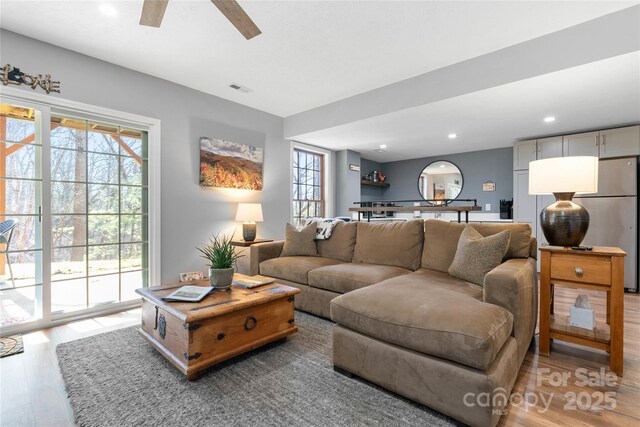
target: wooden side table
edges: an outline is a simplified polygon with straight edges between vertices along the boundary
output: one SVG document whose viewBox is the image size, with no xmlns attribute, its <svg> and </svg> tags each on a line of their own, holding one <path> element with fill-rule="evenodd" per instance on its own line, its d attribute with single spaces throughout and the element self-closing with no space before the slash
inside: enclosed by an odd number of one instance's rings
<svg viewBox="0 0 640 427">
<path fill-rule="evenodd" d="M 248 247 L 254 244 L 262 243 L 273 242 L 273 239 L 256 239 L 252 241 L 238 240 L 232 240 L 231 242 L 232 246 L 241 247 Z"/>
<path fill-rule="evenodd" d="M 619 375 L 623 375 L 624 287 L 624 258 L 627 254 L 618 247 L 595 247 L 590 251 L 573 250 L 568 248 L 548 246 L 541 248 L 540 297 L 540 325 L 539 350 L 540 354 L 548 356 L 550 351 L 550 339 L 561 340 L 606 351 L 610 353 L 610 370 Z M 568 316 L 553 314 L 553 285 L 558 285 L 581 289 L 601 290 L 606 292 L 606 323 L 598 322 L 594 331 L 570 326 Z"/>
<path fill-rule="evenodd" d="M 237 250 L 243 254 L 237 265 L 239 273 L 249 274 L 251 269 L 250 264 L 250 252 L 244 249 L 239 249 Z M 252 241 L 238 240 L 232 240 L 231 242 L 232 246 L 242 248 L 246 248 L 251 246 L 255 244 L 273 242 L 273 239 L 256 239 Z"/>
</svg>

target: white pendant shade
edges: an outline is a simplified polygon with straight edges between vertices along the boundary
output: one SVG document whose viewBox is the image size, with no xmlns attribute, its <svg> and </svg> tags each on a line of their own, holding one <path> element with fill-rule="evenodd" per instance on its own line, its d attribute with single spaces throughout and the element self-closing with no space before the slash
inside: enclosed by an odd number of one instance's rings
<svg viewBox="0 0 640 427">
<path fill-rule="evenodd" d="M 242 222 L 258 222 L 263 221 L 262 209 L 260 203 L 239 203 L 235 220 Z"/>
<path fill-rule="evenodd" d="M 561 157 L 538 160 L 529 163 L 529 194 L 576 193 L 581 194 L 596 193 L 598 190 L 598 158 L 589 156 L 575 156 L 573 157 Z"/>
</svg>

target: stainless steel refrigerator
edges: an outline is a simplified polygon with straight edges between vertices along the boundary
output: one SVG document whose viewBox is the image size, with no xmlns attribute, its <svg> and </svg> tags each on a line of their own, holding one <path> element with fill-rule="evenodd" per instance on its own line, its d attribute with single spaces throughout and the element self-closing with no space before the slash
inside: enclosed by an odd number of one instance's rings
<svg viewBox="0 0 640 427">
<path fill-rule="evenodd" d="M 578 196 L 574 198 L 575 202 L 583 206 L 590 212 L 590 225 L 585 239 L 582 245 L 591 246 L 614 246 L 622 248 L 627 254 L 625 261 L 625 287 L 638 292 L 638 162 L 638 157 L 599 160 L 599 172 L 598 193 Z"/>
</svg>

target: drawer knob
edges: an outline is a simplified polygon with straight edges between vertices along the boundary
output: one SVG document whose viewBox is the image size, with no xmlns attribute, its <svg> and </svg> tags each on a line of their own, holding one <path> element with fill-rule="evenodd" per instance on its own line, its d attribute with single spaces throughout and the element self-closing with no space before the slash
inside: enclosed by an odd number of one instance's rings
<svg viewBox="0 0 640 427">
<path fill-rule="evenodd" d="M 575 270 L 575 274 L 580 277 L 583 275 L 583 269 L 580 267 L 576 267 Z"/>
</svg>

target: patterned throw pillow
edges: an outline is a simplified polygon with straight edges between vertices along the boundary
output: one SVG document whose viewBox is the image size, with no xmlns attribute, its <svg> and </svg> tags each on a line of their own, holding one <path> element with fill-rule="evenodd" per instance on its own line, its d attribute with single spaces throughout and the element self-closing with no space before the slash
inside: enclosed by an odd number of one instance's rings
<svg viewBox="0 0 640 427">
<path fill-rule="evenodd" d="M 312 222 L 312 223 L 299 230 L 294 226 L 288 223 L 286 225 L 284 246 L 280 256 L 318 256 L 315 238 L 317 226 L 317 222 Z"/>
<path fill-rule="evenodd" d="M 506 230 L 490 236 L 484 237 L 471 226 L 466 226 L 459 239 L 454 259 L 448 270 L 450 275 L 475 284 L 482 285 L 486 274 L 496 267 L 501 264 L 509 246 L 510 238 L 510 230 Z"/>
<path fill-rule="evenodd" d="M 316 235 L 315 240 L 325 240 L 330 238 L 333 230 L 338 222 L 345 222 L 341 219 L 333 218 L 308 218 L 306 222 L 305 221 L 305 226 L 309 225 L 310 223 L 316 221 L 317 225 Z"/>
</svg>

